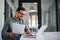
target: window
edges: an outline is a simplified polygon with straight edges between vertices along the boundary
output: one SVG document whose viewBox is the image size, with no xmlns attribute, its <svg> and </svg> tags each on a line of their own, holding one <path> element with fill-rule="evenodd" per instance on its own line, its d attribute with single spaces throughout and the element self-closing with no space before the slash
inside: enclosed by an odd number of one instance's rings
<svg viewBox="0 0 60 40">
<path fill-rule="evenodd" d="M 26 16 L 25 20 L 26 19 L 28 22 L 27 26 L 28 24 L 30 28 L 35 27 L 35 28 L 38 27 L 38 17 L 37 8 L 37 4 L 31 3 L 22 3 L 23 5 L 24 8 L 25 6 L 26 12 L 25 18 Z"/>
</svg>

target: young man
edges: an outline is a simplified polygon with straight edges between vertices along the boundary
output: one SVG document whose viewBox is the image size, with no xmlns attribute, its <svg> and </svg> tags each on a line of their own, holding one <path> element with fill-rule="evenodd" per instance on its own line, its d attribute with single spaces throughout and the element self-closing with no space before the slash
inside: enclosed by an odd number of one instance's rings
<svg viewBox="0 0 60 40">
<path fill-rule="evenodd" d="M 16 11 L 16 13 L 15 17 L 11 18 L 10 18 L 5 22 L 2 32 L 2 36 L 3 40 L 19 40 L 21 36 L 21 34 L 16 34 L 12 32 L 12 23 L 24 24 L 23 18 L 25 14 L 25 8 L 21 7 L 18 7 Z"/>
</svg>

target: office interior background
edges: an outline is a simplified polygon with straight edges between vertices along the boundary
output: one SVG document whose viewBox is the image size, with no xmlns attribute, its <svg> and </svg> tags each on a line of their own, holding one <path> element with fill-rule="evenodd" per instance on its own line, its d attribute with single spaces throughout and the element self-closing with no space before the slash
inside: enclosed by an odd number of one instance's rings
<svg viewBox="0 0 60 40">
<path fill-rule="evenodd" d="M 46 32 L 56 32 L 60 31 L 60 0 L 0 0 L 0 37 L 1 35 L 1 31 L 4 25 L 4 23 L 7 19 L 15 16 L 15 14 L 17 7 L 22 6 L 25 8 L 26 8 L 26 14 L 24 18 L 25 21 L 27 26 L 32 30 L 36 31 L 34 32 L 39 31 L 36 29 L 40 29 L 42 26 L 43 25 L 48 25 L 48 26 L 45 31 Z"/>
</svg>

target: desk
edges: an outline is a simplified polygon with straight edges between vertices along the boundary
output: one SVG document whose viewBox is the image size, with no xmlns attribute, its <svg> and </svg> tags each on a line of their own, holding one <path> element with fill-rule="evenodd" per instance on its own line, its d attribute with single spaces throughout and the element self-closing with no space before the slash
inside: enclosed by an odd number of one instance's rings
<svg viewBox="0 0 60 40">
<path fill-rule="evenodd" d="M 60 40 L 60 32 L 43 32 L 42 34 L 38 33 L 36 37 L 37 38 L 26 38 L 22 35 L 20 40 Z"/>
<path fill-rule="evenodd" d="M 36 40 L 36 38 L 32 38 L 28 37 L 30 38 L 24 37 L 24 35 L 22 35 L 20 39 L 21 40 Z"/>
<path fill-rule="evenodd" d="M 60 40 L 60 32 L 44 32 L 41 34 L 38 33 L 36 37 L 37 40 Z"/>
</svg>

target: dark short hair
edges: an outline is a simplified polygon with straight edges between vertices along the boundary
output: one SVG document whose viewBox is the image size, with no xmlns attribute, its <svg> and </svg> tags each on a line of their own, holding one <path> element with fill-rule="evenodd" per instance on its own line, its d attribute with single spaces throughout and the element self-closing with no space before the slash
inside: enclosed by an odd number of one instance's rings
<svg viewBox="0 0 60 40">
<path fill-rule="evenodd" d="M 18 7 L 16 11 L 20 11 L 21 10 L 25 11 L 27 10 L 23 7 Z"/>
</svg>

